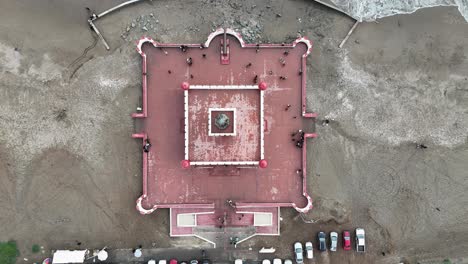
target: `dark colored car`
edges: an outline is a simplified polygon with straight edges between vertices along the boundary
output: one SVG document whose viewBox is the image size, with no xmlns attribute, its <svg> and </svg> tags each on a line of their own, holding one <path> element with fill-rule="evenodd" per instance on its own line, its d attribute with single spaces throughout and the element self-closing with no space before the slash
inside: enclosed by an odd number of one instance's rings
<svg viewBox="0 0 468 264">
<path fill-rule="evenodd" d="M 348 231 L 343 231 L 343 249 L 347 251 L 350 250 L 351 250 L 351 241 L 350 232 Z"/>
<path fill-rule="evenodd" d="M 325 251 L 327 250 L 326 243 L 326 234 L 323 232 L 319 232 L 317 238 L 318 236 L 318 247 L 319 251 Z"/>
<path fill-rule="evenodd" d="M 211 262 L 209 258 L 208 260 L 207 254 L 205 250 L 202 250 L 202 259 L 201 264 L 211 264 Z"/>
</svg>

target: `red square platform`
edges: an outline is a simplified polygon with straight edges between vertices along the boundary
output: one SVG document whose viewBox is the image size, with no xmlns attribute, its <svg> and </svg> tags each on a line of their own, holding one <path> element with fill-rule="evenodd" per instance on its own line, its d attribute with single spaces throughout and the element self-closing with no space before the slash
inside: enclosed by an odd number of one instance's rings
<svg viewBox="0 0 468 264">
<path fill-rule="evenodd" d="M 279 235 L 279 207 L 293 207 L 299 212 L 306 212 L 312 208 L 312 201 L 307 191 L 307 142 L 317 136 L 307 131 L 301 132 L 303 144 L 302 148 L 296 146 L 297 135 L 316 114 L 306 111 L 306 59 L 313 47 L 307 38 L 299 38 L 291 44 L 246 44 L 239 34 L 229 29 L 217 29 L 204 44 L 161 44 L 148 37 L 141 38 L 136 48 L 142 57 L 142 111 L 131 116 L 142 119 L 142 131 L 132 136 L 143 139 L 142 145 L 151 141 L 149 152 L 143 152 L 143 189 L 136 207 L 141 214 L 149 214 L 160 208 L 171 208 L 171 236 L 193 235 L 210 240 L 206 236 L 222 237 L 226 230 L 235 230 L 236 236 L 245 229 L 243 240 L 255 234 Z M 217 130 L 213 125 L 213 118 L 220 113 L 225 113 L 230 119 L 229 128 Z"/>
</svg>

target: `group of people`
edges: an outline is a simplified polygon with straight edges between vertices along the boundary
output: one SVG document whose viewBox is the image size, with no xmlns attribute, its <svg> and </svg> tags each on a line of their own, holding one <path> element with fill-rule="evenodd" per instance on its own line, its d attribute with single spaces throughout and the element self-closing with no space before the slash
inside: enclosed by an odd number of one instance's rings
<svg viewBox="0 0 468 264">
<path fill-rule="evenodd" d="M 303 147 L 304 141 L 304 137 L 305 133 L 301 130 L 299 130 L 295 132 L 291 133 L 292 141 L 295 142 L 296 147 L 301 148 Z"/>
</svg>

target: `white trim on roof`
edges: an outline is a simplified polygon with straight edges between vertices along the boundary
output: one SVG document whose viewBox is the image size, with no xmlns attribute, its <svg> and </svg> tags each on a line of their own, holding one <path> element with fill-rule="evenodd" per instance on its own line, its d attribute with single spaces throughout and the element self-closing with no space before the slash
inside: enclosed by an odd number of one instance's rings
<svg viewBox="0 0 468 264">
<path fill-rule="evenodd" d="M 210 89 L 229 90 L 233 90 L 231 89 L 240 90 L 257 90 L 259 89 L 258 85 L 193 85 L 191 84 L 189 89 Z"/>
</svg>

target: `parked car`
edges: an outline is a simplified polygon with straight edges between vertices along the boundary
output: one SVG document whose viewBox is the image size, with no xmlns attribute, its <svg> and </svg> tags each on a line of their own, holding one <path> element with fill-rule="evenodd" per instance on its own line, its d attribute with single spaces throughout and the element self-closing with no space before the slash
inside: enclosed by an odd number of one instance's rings
<svg viewBox="0 0 468 264">
<path fill-rule="evenodd" d="M 312 259 L 313 257 L 313 246 L 312 242 L 307 242 L 306 241 L 305 246 L 306 255 L 308 259 Z"/>
<path fill-rule="evenodd" d="M 327 250 L 326 243 L 326 236 L 324 232 L 319 232 L 317 238 L 318 236 L 318 249 L 321 251 L 325 251 Z"/>
<path fill-rule="evenodd" d="M 356 247 L 356 251 L 359 252 L 365 252 L 365 233 L 364 229 L 360 228 L 356 228 Z"/>
<path fill-rule="evenodd" d="M 160 260 L 159 259 L 158 264 L 167 264 L 167 260 Z"/>
<path fill-rule="evenodd" d="M 243 261 L 240 259 L 236 259 L 234 263 L 235 264 L 243 264 Z"/>
<path fill-rule="evenodd" d="M 335 251 L 337 250 L 338 234 L 337 232 L 331 232 L 330 235 L 331 244 L 330 245 L 330 251 Z"/>
<path fill-rule="evenodd" d="M 282 264 L 282 260 L 278 258 L 274 258 L 276 259 L 273 259 L 273 264 Z"/>
<path fill-rule="evenodd" d="M 169 262 L 169 264 L 177 264 L 178 263 L 177 259 L 171 259 Z"/>
<path fill-rule="evenodd" d="M 295 253 L 296 263 L 301 264 L 303 263 L 303 250 L 302 243 L 298 242 L 297 241 L 294 245 L 294 249 Z"/>
<path fill-rule="evenodd" d="M 270 260 L 266 259 L 265 258 L 262 262 L 262 264 L 271 264 Z"/>
<path fill-rule="evenodd" d="M 351 239 L 350 232 L 348 231 L 343 231 L 343 235 L 342 233 L 343 239 L 343 249 L 346 251 L 351 250 Z"/>
<path fill-rule="evenodd" d="M 191 259 L 190 264 L 198 264 L 199 263 L 198 260 L 192 260 Z"/>
<path fill-rule="evenodd" d="M 291 260 L 287 259 L 284 261 L 284 264 L 293 264 L 293 262 Z"/>
<path fill-rule="evenodd" d="M 209 260 L 208 258 L 205 250 L 202 250 L 202 259 L 201 264 L 211 264 L 210 258 Z M 239 263 L 242 264 L 242 263 L 243 262 Z"/>
</svg>

